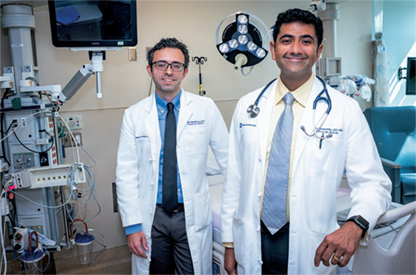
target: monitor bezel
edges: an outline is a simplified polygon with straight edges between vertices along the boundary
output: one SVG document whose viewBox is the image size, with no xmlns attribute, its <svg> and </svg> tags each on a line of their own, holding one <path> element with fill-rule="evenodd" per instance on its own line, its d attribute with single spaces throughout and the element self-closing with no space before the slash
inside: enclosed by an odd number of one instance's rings
<svg viewBox="0 0 416 275">
<path fill-rule="evenodd" d="M 56 3 L 60 0 L 48 0 L 48 5 L 50 20 L 51 30 L 52 44 L 56 47 L 111 47 L 133 47 L 137 45 L 138 38 L 137 37 L 137 0 L 131 0 L 131 5 L 132 39 L 126 40 L 95 40 L 73 41 L 66 41 L 58 40 L 58 35 L 56 21 Z M 123 45 L 120 45 L 119 41 L 123 41 Z"/>
<path fill-rule="evenodd" d="M 411 74 L 412 72 L 415 73 L 416 71 L 416 57 L 408 57 L 407 59 L 406 78 L 406 89 L 405 94 L 408 95 L 416 95 L 416 78 L 412 81 L 410 81 Z M 412 76 L 415 77 L 414 75 Z"/>
</svg>

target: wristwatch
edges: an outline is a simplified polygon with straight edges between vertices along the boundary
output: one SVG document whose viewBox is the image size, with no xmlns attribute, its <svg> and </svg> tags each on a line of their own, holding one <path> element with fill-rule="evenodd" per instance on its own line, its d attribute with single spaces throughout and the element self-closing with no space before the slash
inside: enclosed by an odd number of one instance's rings
<svg viewBox="0 0 416 275">
<path fill-rule="evenodd" d="M 362 217 L 363 216 L 358 215 L 354 216 L 353 216 L 346 220 L 348 221 L 345 222 L 352 221 L 360 227 L 363 231 L 361 237 L 363 239 L 369 227 L 369 222 Z"/>
</svg>

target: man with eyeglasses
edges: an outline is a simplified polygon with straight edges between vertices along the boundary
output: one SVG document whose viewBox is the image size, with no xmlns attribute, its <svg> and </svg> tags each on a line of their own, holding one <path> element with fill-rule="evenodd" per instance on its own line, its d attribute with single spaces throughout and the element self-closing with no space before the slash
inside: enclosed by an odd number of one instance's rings
<svg viewBox="0 0 416 275">
<path fill-rule="evenodd" d="M 189 93 L 181 89 L 181 83 L 188 73 L 189 55 L 186 45 L 174 38 L 166 38 L 159 41 L 148 53 L 148 63 L 147 70 L 155 84 L 155 93 L 127 109 L 124 115 L 121 131 L 117 162 L 117 195 L 122 221 L 127 237 L 127 244 L 132 255 L 132 274 L 212 274 L 212 220 L 209 188 L 205 174 L 209 147 L 210 146 L 224 175 L 226 169 L 228 145 L 228 131 L 220 113 L 213 100 Z"/>
</svg>

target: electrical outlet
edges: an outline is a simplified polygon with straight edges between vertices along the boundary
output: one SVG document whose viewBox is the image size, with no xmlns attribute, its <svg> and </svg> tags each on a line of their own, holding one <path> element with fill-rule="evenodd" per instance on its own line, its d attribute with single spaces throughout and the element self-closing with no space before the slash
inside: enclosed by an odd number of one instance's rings
<svg viewBox="0 0 416 275">
<path fill-rule="evenodd" d="M 137 61 L 137 58 L 136 47 L 129 47 L 128 50 L 128 60 L 131 61 Z"/>
<path fill-rule="evenodd" d="M 66 133 L 66 135 L 63 139 L 62 137 L 62 142 L 65 148 L 66 147 L 74 147 L 76 146 L 75 142 L 72 138 L 73 137 L 68 133 Z M 74 136 L 78 144 L 78 146 L 82 146 L 82 136 L 81 132 L 73 132 L 73 136 Z M 72 143 L 71 140 L 71 138 L 72 139 Z"/>
<path fill-rule="evenodd" d="M 62 117 L 65 121 L 67 124 L 67 125 L 71 131 L 77 130 L 81 130 L 83 122 L 82 121 L 82 115 L 77 114 L 75 115 L 63 115 Z"/>
</svg>

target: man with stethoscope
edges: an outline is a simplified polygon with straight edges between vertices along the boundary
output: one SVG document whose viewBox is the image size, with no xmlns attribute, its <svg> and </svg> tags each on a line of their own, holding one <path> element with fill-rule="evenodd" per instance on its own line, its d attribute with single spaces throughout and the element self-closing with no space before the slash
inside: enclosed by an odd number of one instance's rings
<svg viewBox="0 0 416 275">
<path fill-rule="evenodd" d="M 293 9 L 279 14 L 274 28 L 273 41 L 270 45 L 272 57 L 280 69 L 280 75 L 278 79 L 240 99 L 235 110 L 230 131 L 229 157 L 222 206 L 222 240 L 225 247 L 225 268 L 229 274 L 332 274 L 337 272 L 337 267 L 345 267 L 361 242 L 366 242 L 367 233 L 372 230 L 378 219 L 389 207 L 391 200 L 391 182 L 383 170 L 375 144 L 367 123 L 357 102 L 326 85 L 324 81 L 315 76 L 312 71 L 313 64 L 318 60 L 323 48 L 322 42 L 323 30 L 322 21 L 310 12 L 297 9 Z M 345 169 L 351 190 L 351 209 L 348 220 L 341 228 L 336 222 L 336 195 Z"/>
</svg>

